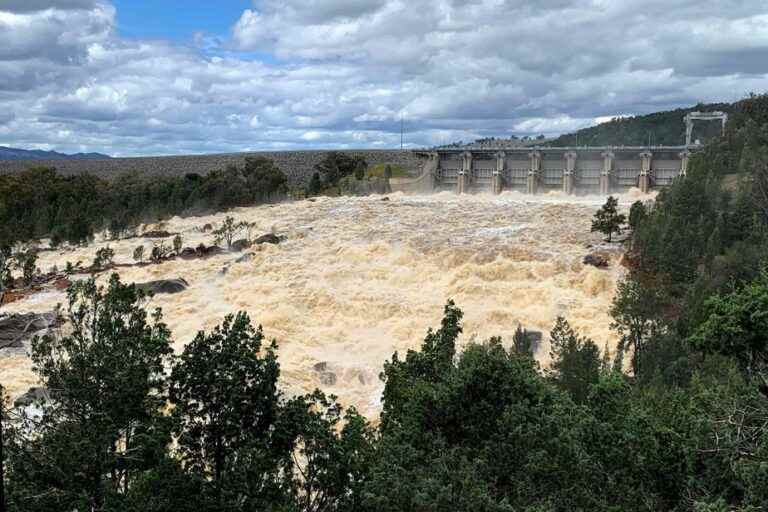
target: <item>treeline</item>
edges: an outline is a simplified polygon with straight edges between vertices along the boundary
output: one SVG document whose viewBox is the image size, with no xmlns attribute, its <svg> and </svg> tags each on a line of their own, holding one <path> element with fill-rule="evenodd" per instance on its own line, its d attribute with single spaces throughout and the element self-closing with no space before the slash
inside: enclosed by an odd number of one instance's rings
<svg viewBox="0 0 768 512">
<path fill-rule="evenodd" d="M 623 360 L 601 356 L 599 348 L 559 318 L 550 333 L 552 366 L 543 372 L 531 354 L 531 337 L 519 327 L 508 350 L 497 337 L 456 349 L 463 313 L 449 300 L 440 327 L 428 332 L 419 350 L 395 355 L 384 364 L 381 421 L 375 426 L 320 391 L 290 398 L 280 388 L 277 349 L 243 312 L 227 318 L 209 332 L 200 332 L 177 357 L 172 352 L 173 339 L 160 311 L 146 312 L 144 294 L 113 275 L 107 287 L 97 287 L 93 280 L 76 283 L 68 291 L 69 304 L 64 314 L 72 329 L 34 339 L 31 353 L 35 368 L 50 396 L 31 409 L 3 408 L 4 483 L 9 511 L 83 510 L 102 511 L 477 511 L 666 510 L 727 511 L 736 503 L 745 511 L 758 511 L 767 498 L 765 439 L 759 430 L 766 401 L 745 373 L 736 372 L 738 358 L 718 357 L 703 363 L 686 382 L 636 381 L 622 373 Z M 661 360 L 657 368 L 643 367 L 650 375 L 670 367 Z M 713 332 L 703 327 L 699 337 L 705 345 Z M 744 416 L 734 416 L 733 406 L 743 408 Z"/>
<path fill-rule="evenodd" d="M 592 127 L 581 129 L 574 133 L 563 135 L 546 144 L 552 146 L 573 146 L 577 145 L 598 146 L 644 146 L 649 144 L 656 145 L 681 145 L 685 143 L 685 127 L 683 121 L 685 115 L 694 111 L 709 111 L 716 110 L 731 112 L 734 106 L 726 102 L 716 104 L 700 104 L 690 108 L 672 110 L 637 116 L 618 118 Z M 700 121 L 695 123 L 693 138 L 699 139 L 704 143 L 718 138 L 721 134 L 721 122 L 704 122 Z"/>
<path fill-rule="evenodd" d="M 18 174 L 0 175 L 0 247 L 11 247 L 17 244 L 48 237 L 53 247 L 65 241 L 71 244 L 84 244 L 93 238 L 95 233 L 106 230 L 112 238 L 121 238 L 143 222 L 159 220 L 170 216 L 223 210 L 279 198 L 287 192 L 287 178 L 271 160 L 261 157 L 247 157 L 243 166 L 233 166 L 204 175 L 191 174 L 181 177 L 148 177 L 138 173 L 130 173 L 109 181 L 89 175 L 62 176 L 52 168 L 34 168 Z"/>
</svg>

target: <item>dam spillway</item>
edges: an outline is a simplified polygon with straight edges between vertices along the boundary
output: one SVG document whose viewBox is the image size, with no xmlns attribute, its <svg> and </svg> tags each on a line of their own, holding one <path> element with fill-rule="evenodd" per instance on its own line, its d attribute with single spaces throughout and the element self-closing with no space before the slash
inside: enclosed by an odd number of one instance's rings
<svg viewBox="0 0 768 512">
<path fill-rule="evenodd" d="M 677 177 L 686 175 L 690 156 L 697 147 L 687 146 L 607 147 L 537 147 L 468 149 L 464 148 L 440 149 L 424 153 L 426 159 L 420 176 L 413 179 L 392 180 L 392 188 L 397 191 L 421 193 L 452 190 L 458 193 L 487 192 L 499 193 L 505 190 L 515 190 L 533 194 L 555 190 L 570 194 L 603 194 L 620 193 L 635 187 L 646 193 L 653 189 L 669 187 Z"/>
</svg>

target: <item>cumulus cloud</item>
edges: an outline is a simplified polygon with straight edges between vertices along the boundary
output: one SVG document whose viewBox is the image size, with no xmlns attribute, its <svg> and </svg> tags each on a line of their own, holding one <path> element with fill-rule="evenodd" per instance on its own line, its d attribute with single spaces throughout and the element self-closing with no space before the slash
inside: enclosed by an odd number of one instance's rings
<svg viewBox="0 0 768 512">
<path fill-rule="evenodd" d="M 732 101 L 751 91 L 764 91 L 768 82 L 768 6 L 761 0 L 477 0 L 257 0 L 232 23 L 231 33 L 197 37 L 196 47 L 159 40 L 128 39 L 117 36 L 115 8 L 105 0 L 0 0 L 0 144 L 126 154 L 159 154 L 299 147 L 399 147 L 401 117 L 406 127 L 408 144 L 429 145 L 481 137 L 566 132 L 618 114 L 634 114 L 714 100 Z"/>
</svg>

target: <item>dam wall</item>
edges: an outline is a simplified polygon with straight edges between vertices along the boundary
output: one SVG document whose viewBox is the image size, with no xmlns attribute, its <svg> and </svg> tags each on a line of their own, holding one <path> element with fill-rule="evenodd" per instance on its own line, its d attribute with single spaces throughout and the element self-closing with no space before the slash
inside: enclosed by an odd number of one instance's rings
<svg viewBox="0 0 768 512">
<path fill-rule="evenodd" d="M 450 190 L 459 193 L 488 192 L 499 193 L 503 190 L 518 190 L 532 194 L 551 191 L 561 191 L 567 194 L 606 194 L 625 191 L 635 186 L 644 192 L 670 186 L 677 177 L 687 174 L 689 157 L 697 147 L 675 146 L 623 147 L 584 147 L 486 148 L 481 150 L 461 148 L 439 149 L 424 154 L 425 160 L 420 177 L 410 179 L 402 179 L 393 184 L 393 190 L 414 193 Z"/>
<path fill-rule="evenodd" d="M 223 169 L 230 165 L 243 165 L 246 156 L 260 156 L 272 159 L 286 175 L 291 187 L 300 187 L 306 185 L 314 172 L 314 167 L 329 151 L 307 150 L 309 151 L 278 151 L 201 155 L 119 158 L 92 160 L 0 160 L 0 174 L 18 173 L 30 167 L 41 166 L 55 167 L 63 175 L 73 175 L 87 173 L 106 179 L 112 179 L 126 172 L 137 171 L 148 176 L 182 176 L 188 173 L 205 174 L 213 170 Z M 402 166 L 413 175 L 420 175 L 426 155 L 408 150 L 345 150 L 340 152 L 353 156 L 362 156 L 370 166 L 389 163 Z"/>
</svg>

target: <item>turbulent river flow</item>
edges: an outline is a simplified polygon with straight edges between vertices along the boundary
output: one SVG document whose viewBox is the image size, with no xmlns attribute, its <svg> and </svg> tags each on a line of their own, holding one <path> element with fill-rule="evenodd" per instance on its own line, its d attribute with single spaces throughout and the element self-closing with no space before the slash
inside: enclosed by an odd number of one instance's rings
<svg viewBox="0 0 768 512">
<path fill-rule="evenodd" d="M 229 252 L 204 259 L 174 260 L 155 265 L 118 268 L 124 282 L 140 282 L 181 277 L 190 284 L 182 293 L 155 295 L 149 305 L 161 307 L 178 351 L 201 329 L 211 330 L 227 313 L 246 310 L 255 324 L 262 324 L 266 337 L 278 340 L 282 382 L 289 393 L 303 393 L 319 387 L 372 418 L 378 414 L 383 385 L 379 378 L 385 358 L 419 346 L 428 328 L 438 327 L 446 301 L 452 298 L 465 313 L 462 343 L 500 335 L 508 345 L 518 324 L 545 334 L 534 355 L 545 367 L 549 359 L 548 331 L 559 314 L 565 317 L 582 334 L 590 337 L 602 348 L 615 346 L 617 336 L 610 329 L 609 307 L 621 273 L 619 246 L 603 245 L 601 236 L 590 232 L 591 219 L 604 197 L 568 198 L 555 195 L 531 197 L 508 191 L 498 196 L 443 193 L 427 196 L 383 196 L 328 198 L 237 209 L 227 214 L 256 224 L 255 235 L 270 232 L 286 237 L 279 245 L 263 244 L 247 250 L 254 257 L 237 263 L 242 253 Z M 87 267 L 98 248 L 108 244 L 115 252 L 115 263 L 132 263 L 133 248 L 143 243 L 148 254 L 153 240 L 137 238 L 108 243 L 99 239 L 88 247 L 40 252 L 38 266 L 44 271 L 80 260 Z M 207 216 L 173 218 L 163 224 L 163 229 L 181 233 L 186 247 L 213 243 L 211 235 L 200 230 L 206 224 L 220 225 L 226 213 Z M 15 396 L 36 383 L 29 359 L 21 353 L 0 358 L 1 379 Z M 63 291 L 50 290 L 4 306 L 2 313 L 48 312 L 67 299 Z M 585 255 L 602 250 L 612 261 L 606 270 L 582 264 Z M 624 209 L 638 196 L 631 193 L 619 198 Z M 107 273 L 99 275 L 98 282 L 106 282 Z"/>
</svg>

